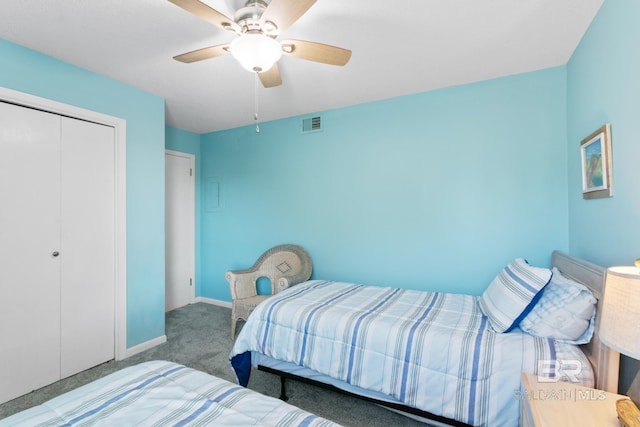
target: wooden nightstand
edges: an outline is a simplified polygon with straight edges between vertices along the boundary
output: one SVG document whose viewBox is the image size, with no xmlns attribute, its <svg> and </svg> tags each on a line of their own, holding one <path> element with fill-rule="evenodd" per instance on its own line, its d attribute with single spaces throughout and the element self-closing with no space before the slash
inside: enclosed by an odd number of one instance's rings
<svg viewBox="0 0 640 427">
<path fill-rule="evenodd" d="M 539 382 L 537 375 L 523 374 L 521 389 L 521 416 L 520 425 L 526 427 L 560 427 L 577 426 L 620 427 L 616 411 L 616 400 L 628 397 L 566 382 Z"/>
</svg>

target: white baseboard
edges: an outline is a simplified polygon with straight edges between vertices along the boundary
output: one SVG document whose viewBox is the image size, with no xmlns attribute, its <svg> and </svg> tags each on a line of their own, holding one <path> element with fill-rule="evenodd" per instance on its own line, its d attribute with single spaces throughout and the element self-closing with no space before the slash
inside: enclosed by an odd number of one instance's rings
<svg viewBox="0 0 640 427">
<path fill-rule="evenodd" d="M 127 348 L 123 357 L 117 360 L 125 359 L 141 352 L 149 349 L 161 344 L 165 343 L 167 340 L 166 334 L 158 337 L 129 348 Z"/>
<path fill-rule="evenodd" d="M 161 344 L 165 343 L 167 340 L 166 334 L 161 336 L 137 345 L 126 349 L 122 357 L 117 357 L 116 360 L 121 360 L 132 356 L 141 352 L 149 349 Z M 232 306 L 231 302 L 224 301 L 205 297 L 196 297 L 193 301 L 196 303 L 200 302 L 228 308 L 230 309 Z"/>
<path fill-rule="evenodd" d="M 231 302 L 224 301 L 205 297 L 196 297 L 194 302 L 200 302 L 210 304 L 227 308 L 231 308 L 232 306 Z"/>
</svg>

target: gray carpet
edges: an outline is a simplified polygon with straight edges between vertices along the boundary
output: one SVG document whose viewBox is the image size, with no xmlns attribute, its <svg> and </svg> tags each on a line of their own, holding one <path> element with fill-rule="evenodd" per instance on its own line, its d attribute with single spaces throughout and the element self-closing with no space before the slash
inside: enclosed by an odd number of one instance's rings
<svg viewBox="0 0 640 427">
<path fill-rule="evenodd" d="M 198 303 L 169 312 L 166 316 L 166 328 L 167 342 L 122 361 L 111 361 L 27 394 L 4 404 L 0 405 L 0 419 L 41 403 L 67 391 L 71 390 L 124 367 L 150 360 L 165 360 L 172 361 L 236 382 L 228 361 L 232 345 L 230 337 L 230 309 L 203 303 Z M 424 427 L 424 424 L 369 403 L 298 381 L 287 380 L 288 403 L 299 407 L 345 426 L 389 426 Z M 269 396 L 278 397 L 280 390 L 280 378 L 268 373 L 253 370 L 248 387 Z"/>
</svg>

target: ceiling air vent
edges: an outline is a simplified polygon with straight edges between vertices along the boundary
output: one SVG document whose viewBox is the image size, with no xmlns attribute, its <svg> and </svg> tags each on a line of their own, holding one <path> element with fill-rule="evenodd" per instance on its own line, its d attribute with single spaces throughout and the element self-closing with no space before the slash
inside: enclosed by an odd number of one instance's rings
<svg viewBox="0 0 640 427">
<path fill-rule="evenodd" d="M 302 125 L 302 133 L 304 133 L 317 132 L 322 130 L 321 116 L 315 116 L 317 117 L 312 117 L 304 119 L 303 118 Z"/>
</svg>

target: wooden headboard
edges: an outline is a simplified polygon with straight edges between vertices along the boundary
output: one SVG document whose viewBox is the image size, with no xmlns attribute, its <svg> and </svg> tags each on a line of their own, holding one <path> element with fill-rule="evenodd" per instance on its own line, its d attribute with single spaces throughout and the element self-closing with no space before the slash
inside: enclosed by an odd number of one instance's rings
<svg viewBox="0 0 640 427">
<path fill-rule="evenodd" d="M 602 390 L 618 393 L 619 363 L 619 353 L 605 346 L 600 340 L 598 335 L 602 305 L 606 268 L 555 250 L 552 254 L 552 265 L 558 268 L 563 275 L 583 284 L 589 288 L 598 301 L 596 315 L 595 332 L 590 343 L 580 346 L 588 358 L 594 370 L 596 381 L 596 388 Z"/>
</svg>

